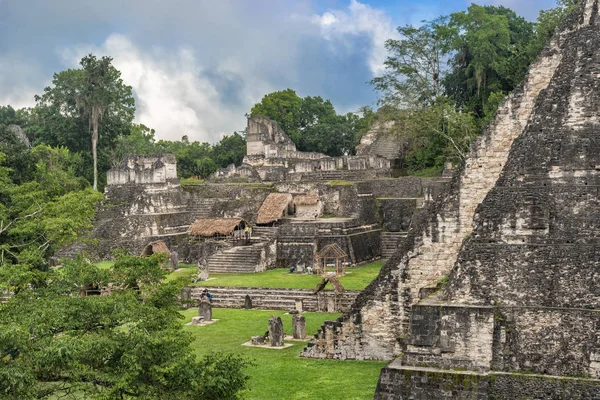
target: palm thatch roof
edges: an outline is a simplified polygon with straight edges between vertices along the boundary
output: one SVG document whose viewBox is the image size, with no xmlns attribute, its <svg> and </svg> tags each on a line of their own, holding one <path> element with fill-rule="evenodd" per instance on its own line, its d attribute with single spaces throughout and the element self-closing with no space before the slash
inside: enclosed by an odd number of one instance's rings
<svg viewBox="0 0 600 400">
<path fill-rule="evenodd" d="M 256 223 L 259 224 L 266 224 L 278 221 L 286 215 L 288 207 L 292 200 L 292 195 L 289 193 L 270 193 L 264 201 L 259 210 Z"/>
<path fill-rule="evenodd" d="M 189 235 L 211 237 L 215 235 L 223 235 L 225 236 L 230 234 L 237 229 L 243 229 L 246 225 L 250 225 L 244 219 L 240 218 L 200 218 L 193 223 L 188 230 Z"/>
<path fill-rule="evenodd" d="M 317 205 L 320 200 L 319 196 L 313 195 L 299 195 L 294 198 L 294 203 L 297 205 Z"/>
<path fill-rule="evenodd" d="M 316 257 L 321 259 L 328 258 L 346 258 L 347 256 L 346 254 L 341 248 L 338 244 L 335 243 L 324 246 L 318 253 Z"/>
<path fill-rule="evenodd" d="M 140 255 L 142 257 L 147 256 L 151 256 L 152 254 L 159 253 L 163 253 L 169 255 L 170 251 L 167 246 L 165 242 L 161 240 L 157 241 L 155 241 L 150 243 L 145 246 Z"/>
</svg>

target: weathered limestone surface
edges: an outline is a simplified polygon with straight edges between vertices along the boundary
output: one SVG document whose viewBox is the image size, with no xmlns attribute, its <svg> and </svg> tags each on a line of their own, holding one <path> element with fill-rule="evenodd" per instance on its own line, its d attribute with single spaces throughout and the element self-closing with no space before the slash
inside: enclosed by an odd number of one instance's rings
<svg viewBox="0 0 600 400">
<path fill-rule="evenodd" d="M 526 176 L 536 170 L 548 176 L 547 170 L 551 157 L 560 157 L 561 151 L 565 152 L 562 158 L 567 159 L 567 153 L 580 155 L 587 165 L 600 165 L 591 154 L 595 148 L 590 134 L 582 136 L 588 140 L 570 147 L 565 145 L 550 147 L 546 134 L 550 126 L 542 128 L 541 122 L 563 124 L 555 118 L 561 113 L 562 104 L 580 104 L 584 96 L 588 109 L 570 107 L 569 117 L 581 121 L 597 117 L 598 104 L 592 95 L 598 83 L 597 63 L 598 52 L 594 50 L 599 42 L 597 25 L 585 25 L 582 18 L 573 17 L 563 31 L 556 36 L 532 66 L 521 88 L 514 91 L 500 108 L 494 121 L 474 144 L 468 158 L 455 175 L 447 191 L 421 215 L 421 221 L 415 224 L 397 253 L 384 267 L 378 278 L 358 297 L 351 312 L 341 317 L 339 324 L 325 326 L 304 352 L 303 356 L 325 358 L 391 359 L 404 350 L 401 338 L 408 334 L 411 307 L 434 288 L 441 278 L 449 274 L 458 258 L 464 240 L 479 233 L 480 228 L 473 233 L 473 221 L 476 209 L 496 184 L 509 159 L 509 150 L 518 148 L 526 167 L 514 173 Z M 483 285 L 482 292 L 488 291 L 485 286 L 496 279 L 494 264 L 486 264 L 490 274 L 473 285 L 465 277 L 462 288 L 463 298 L 451 297 L 458 301 L 471 299 L 474 294 L 470 289 Z M 537 147 L 522 148 L 523 137 L 515 145 L 515 140 L 525 133 L 529 122 L 528 130 L 537 132 L 531 140 Z M 561 135 L 573 138 L 586 131 L 569 127 Z M 531 154 L 540 152 L 548 161 L 533 160 Z M 503 277 L 508 289 L 511 271 L 507 270 Z M 583 273 L 577 284 L 592 276 L 588 273 Z M 539 215 L 543 207 L 529 207 Z M 593 11 L 589 20 L 596 21 L 597 11 Z M 518 203 L 519 199 L 510 199 L 510 204 Z M 552 169 L 553 174 L 561 173 L 560 169 Z M 573 69 L 579 78 L 568 80 L 573 77 Z M 491 304 L 483 301 L 474 304 Z M 583 92 L 577 87 L 586 87 Z M 561 130 L 560 126 L 551 130 Z"/>
<path fill-rule="evenodd" d="M 306 320 L 304 316 L 296 314 L 292 316 L 292 324 L 293 338 L 296 339 L 305 339 L 306 337 Z"/>
<path fill-rule="evenodd" d="M 280 317 L 276 316 L 272 316 L 269 320 L 268 326 L 270 346 L 275 347 L 280 347 L 284 345 L 284 334 L 283 325 Z"/>
<path fill-rule="evenodd" d="M 199 316 L 204 318 L 205 321 L 211 321 L 212 319 L 212 307 L 210 303 L 210 302 L 205 301 L 201 301 L 198 306 L 198 312 Z"/>
<path fill-rule="evenodd" d="M 568 399 L 597 399 L 600 392 L 600 260 L 597 252 L 600 208 L 598 197 L 600 158 L 600 54 L 597 50 L 600 37 L 599 0 L 586 0 L 567 20 L 537 64 L 551 51 L 560 60 L 547 87 L 537 95 L 527 124 L 510 149 L 509 156 L 496 183 L 478 206 L 473 217 L 473 229 L 462 245 L 445 284 L 411 307 L 406 332 L 399 341 L 403 354 L 383 370 L 375 399 L 393 398 Z"/>
<path fill-rule="evenodd" d="M 298 181 L 312 178 L 322 179 L 324 174 L 326 179 L 344 179 L 385 177 L 390 176 L 390 160 L 375 154 L 359 156 L 330 157 L 320 153 L 297 151 L 295 144 L 276 122 L 264 117 L 254 117 L 248 119 L 247 134 L 247 154 L 244 158 L 242 166 L 238 167 L 233 165 L 217 171 L 212 175 L 211 179 L 243 179 L 255 181 L 283 181 L 287 180 Z"/>
<path fill-rule="evenodd" d="M 506 373 L 499 372 L 477 373 L 469 371 L 453 371 L 424 368 L 405 367 L 393 364 L 383 369 L 379 380 L 374 398 L 376 400 L 392 400 L 403 399 L 426 400 L 436 399 L 483 400 L 491 399 L 498 400 L 532 399 L 547 400 L 568 400 L 572 399 L 589 400 L 596 400 L 600 391 L 600 381 L 573 377 L 558 377 L 530 374 Z"/>
</svg>

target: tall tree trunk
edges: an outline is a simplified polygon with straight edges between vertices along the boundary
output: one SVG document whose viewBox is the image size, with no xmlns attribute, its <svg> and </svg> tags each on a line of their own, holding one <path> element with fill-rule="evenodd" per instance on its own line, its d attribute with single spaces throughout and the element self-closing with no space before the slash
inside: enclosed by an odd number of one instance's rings
<svg viewBox="0 0 600 400">
<path fill-rule="evenodd" d="M 93 131 L 92 136 L 92 145 L 94 176 L 93 189 L 97 191 L 97 174 L 98 176 L 97 167 L 97 151 L 98 133 L 99 113 L 95 106 L 92 110 L 92 127 Z"/>
</svg>

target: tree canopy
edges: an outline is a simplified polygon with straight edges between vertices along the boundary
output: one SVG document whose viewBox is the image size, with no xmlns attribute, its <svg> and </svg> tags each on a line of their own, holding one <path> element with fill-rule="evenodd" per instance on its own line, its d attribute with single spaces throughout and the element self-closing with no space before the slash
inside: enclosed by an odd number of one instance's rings
<svg viewBox="0 0 600 400">
<path fill-rule="evenodd" d="M 181 289 L 175 282 L 163 283 L 165 272 L 161 269 L 159 256 L 141 258 L 120 254 L 112 270 L 101 270 L 81 257 L 65 262 L 63 267 L 38 274 L 35 285 L 17 283 L 5 272 L 0 275 L 0 287 L 13 293 L 11 300 L 0 305 L 0 353 L 0 388 L 5 398 L 23 399 L 68 398 L 119 399 L 135 398 L 156 399 L 237 399 L 249 379 L 244 371 L 247 361 L 236 355 L 212 354 L 198 359 L 190 347 L 193 338 L 182 331 L 181 317 L 176 298 Z M 101 292 L 107 295 L 93 295 Z"/>
<path fill-rule="evenodd" d="M 439 171 L 447 161 L 460 163 L 468 151 L 471 142 L 492 119 L 504 97 L 522 81 L 530 65 L 549 39 L 560 22 L 574 7 L 576 0 L 558 0 L 558 6 L 554 9 L 541 12 L 537 23 L 529 22 L 504 6 L 481 6 L 473 4 L 465 11 L 459 12 L 424 23 L 418 27 L 408 26 L 397 28 L 401 38 L 386 41 L 388 56 L 385 62 L 385 72 L 370 82 L 380 94 L 378 118 L 395 120 L 393 132 L 407 147 L 405 164 L 409 172 L 432 169 Z"/>
<path fill-rule="evenodd" d="M 55 74 L 51 86 L 47 87 L 42 96 L 36 96 L 36 100 L 40 103 L 40 110 L 50 111 L 50 120 L 62 120 L 64 130 L 76 130 L 74 141 L 81 142 L 84 137 L 91 137 L 91 149 L 93 161 L 93 188 L 98 189 L 98 159 L 97 148 L 101 127 L 103 132 L 110 139 L 114 139 L 120 128 L 131 126 L 135 111 L 134 100 L 131 86 L 125 85 L 120 76 L 120 72 L 112 64 L 112 58 L 105 56 L 100 59 L 90 53 L 80 60 L 81 69 L 71 69 Z"/>
<path fill-rule="evenodd" d="M 264 116 L 276 121 L 281 128 L 287 133 L 294 142 L 298 150 L 309 152 L 319 152 L 332 156 L 350 155 L 355 153 L 355 148 L 369 123 L 367 119 L 372 116 L 371 110 L 367 107 L 363 109 L 363 116 L 356 113 L 338 114 L 330 100 L 325 100 L 319 96 L 308 96 L 304 98 L 299 97 L 293 89 L 287 89 L 282 91 L 273 92 L 264 96 L 261 102 L 255 104 L 251 109 L 249 116 Z"/>
</svg>

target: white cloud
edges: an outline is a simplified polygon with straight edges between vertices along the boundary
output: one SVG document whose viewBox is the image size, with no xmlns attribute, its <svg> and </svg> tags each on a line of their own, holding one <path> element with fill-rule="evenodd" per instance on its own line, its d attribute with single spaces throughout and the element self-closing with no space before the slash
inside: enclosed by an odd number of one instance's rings
<svg viewBox="0 0 600 400">
<path fill-rule="evenodd" d="M 387 55 L 384 45 L 386 40 L 399 37 L 391 18 L 382 10 L 376 9 L 368 5 L 361 3 L 356 0 L 351 0 L 348 10 L 330 10 L 320 15 L 313 16 L 312 22 L 320 26 L 322 36 L 326 39 L 334 43 L 335 46 L 342 44 L 348 46 L 355 42 L 348 40 L 360 35 L 365 35 L 370 38 L 371 45 L 368 62 L 371 71 L 374 77 L 380 74 L 384 71 L 384 62 Z"/>
<path fill-rule="evenodd" d="M 374 94 L 366 81 L 382 71 L 385 58 L 384 41 L 395 35 L 391 19 L 382 11 L 353 0 L 347 7 L 316 15 L 310 0 L 258 0 L 251 2 L 224 0 L 213 2 L 182 0 L 176 7 L 157 0 L 124 2 L 113 0 L 85 5 L 90 10 L 84 13 L 67 0 L 58 0 L 51 5 L 43 0 L 31 0 L 35 6 L 17 1 L 5 18 L 7 25 L 0 24 L 0 47 L 11 45 L 0 57 L 0 104 L 33 105 L 33 93 L 41 93 L 50 82 L 53 73 L 68 68 L 78 68 L 79 58 L 88 53 L 112 56 L 126 83 L 133 87 L 136 97 L 136 121 L 156 129 L 158 138 L 177 140 L 186 134 L 193 140 L 214 142 L 222 136 L 245 127 L 245 113 L 267 93 L 292 87 L 300 96 L 317 95 L 331 99 L 339 110 L 353 109 L 374 100 Z M 12 40 L 3 42 L 2 38 L 10 35 Z"/>
<path fill-rule="evenodd" d="M 27 62 L 21 59 L 19 55 L 13 54 L 0 57 L 0 105 L 6 105 L 10 104 L 14 109 L 35 106 L 34 95 L 41 93 L 40 87 L 43 88 L 49 84 L 49 80 L 44 79 L 38 64 Z"/>
<path fill-rule="evenodd" d="M 136 98 L 136 121 L 156 129 L 158 139 L 178 140 L 185 134 L 192 140 L 215 142 L 224 135 L 244 128 L 245 124 L 244 114 L 247 109 L 246 104 L 242 107 L 233 107 L 224 103 L 215 85 L 205 76 L 205 72 L 196 58 L 193 49 L 183 47 L 173 50 L 161 48 L 155 48 L 148 52 L 143 51 L 134 45 L 130 39 L 122 35 L 112 35 L 97 49 L 86 46 L 82 46 L 66 50 L 62 55 L 69 66 L 74 66 L 82 56 L 89 52 L 112 55 L 114 67 L 121 71 L 123 80 L 133 88 Z"/>
</svg>

